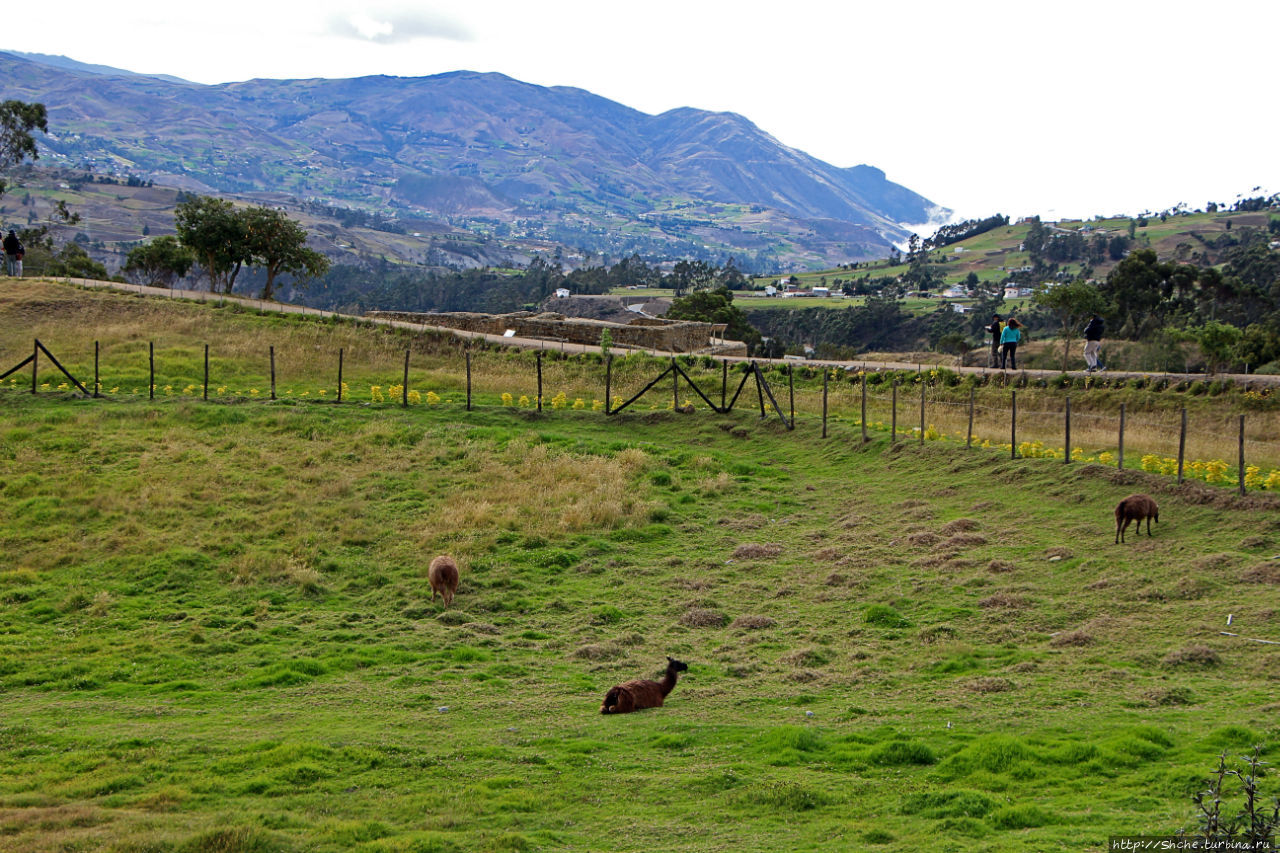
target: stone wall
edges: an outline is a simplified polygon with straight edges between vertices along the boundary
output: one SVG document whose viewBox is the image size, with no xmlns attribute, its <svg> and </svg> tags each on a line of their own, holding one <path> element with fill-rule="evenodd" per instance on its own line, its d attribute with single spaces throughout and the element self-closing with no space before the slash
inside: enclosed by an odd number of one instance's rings
<svg viewBox="0 0 1280 853">
<path fill-rule="evenodd" d="M 462 312 L 432 313 L 370 311 L 366 316 L 500 336 L 512 329 L 517 337 L 599 346 L 603 330 L 608 330 L 615 345 L 642 349 L 685 353 L 706 351 L 711 347 L 713 331 L 723 334 L 723 328 L 709 323 L 686 321 L 672 321 L 638 317 L 636 322 L 625 324 L 585 319 L 567 319 L 561 314 L 522 312 L 498 315 Z M 740 344 L 742 350 L 745 355 L 745 344 Z"/>
</svg>

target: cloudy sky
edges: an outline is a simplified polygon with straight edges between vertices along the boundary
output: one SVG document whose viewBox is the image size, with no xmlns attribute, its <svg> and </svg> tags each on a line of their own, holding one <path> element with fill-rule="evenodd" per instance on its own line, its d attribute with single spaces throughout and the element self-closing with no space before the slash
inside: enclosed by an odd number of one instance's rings
<svg viewBox="0 0 1280 853">
<path fill-rule="evenodd" d="M 156 0 L 66 0 L 27 6 L 0 34 L 0 49 L 65 55 L 77 60 L 213 83 L 255 78 L 346 77 L 369 75 L 423 76 L 454 70 L 497 71 L 530 83 L 579 87 L 651 114 L 682 106 L 740 113 L 783 142 L 843 168 L 865 163 L 964 217 L 1040 214 L 1050 219 L 1232 201 L 1239 194 L 1280 191 L 1280 76 L 1275 59 L 1280 7 L 1278 0 L 1246 0 L 1217 4 L 1176 0 L 1075 0 L 1068 2 L 901 0 L 894 2 L 659 0 L 626 4 L 601 0 L 376 0 L 371 4 L 310 0 L 228 0 L 201 4 Z"/>
</svg>

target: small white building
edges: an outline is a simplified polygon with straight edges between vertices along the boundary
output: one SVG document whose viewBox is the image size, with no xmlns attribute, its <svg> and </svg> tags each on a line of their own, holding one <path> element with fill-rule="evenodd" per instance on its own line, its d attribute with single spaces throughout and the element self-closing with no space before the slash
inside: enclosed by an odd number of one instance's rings
<svg viewBox="0 0 1280 853">
<path fill-rule="evenodd" d="M 814 286 L 812 289 L 812 295 L 816 297 L 830 297 L 830 288 L 823 286 Z"/>
<path fill-rule="evenodd" d="M 964 288 L 956 286 L 952 286 L 943 291 L 942 298 L 948 299 L 967 298 L 969 293 Z"/>
<path fill-rule="evenodd" d="M 571 294 L 569 289 L 561 287 L 556 289 L 555 294 L 556 298 L 569 298 Z"/>
<path fill-rule="evenodd" d="M 1031 287 L 1009 286 L 1004 287 L 1004 298 L 1010 299 L 1015 298 L 1023 298 L 1032 296 L 1034 291 Z"/>
</svg>

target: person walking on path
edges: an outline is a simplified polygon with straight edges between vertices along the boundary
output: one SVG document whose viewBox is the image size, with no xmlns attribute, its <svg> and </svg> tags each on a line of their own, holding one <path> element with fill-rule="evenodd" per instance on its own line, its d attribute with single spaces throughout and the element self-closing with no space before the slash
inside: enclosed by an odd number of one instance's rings
<svg viewBox="0 0 1280 853">
<path fill-rule="evenodd" d="M 24 253 L 24 249 L 14 230 L 10 229 L 7 236 L 3 240 L 2 244 L 6 258 L 8 275 L 22 277 L 22 261 Z"/>
<path fill-rule="evenodd" d="M 1006 369 L 1006 361 L 1009 368 L 1016 370 L 1016 351 L 1018 344 L 1021 339 L 1020 324 L 1016 319 L 1011 317 L 1001 334 L 1000 340 L 1001 344 L 1000 369 Z"/>
<path fill-rule="evenodd" d="M 1106 366 L 1099 363 L 1099 355 L 1101 347 L 1101 341 L 1104 330 L 1104 322 L 1100 315 L 1095 313 L 1085 328 L 1084 333 L 1085 342 L 1083 354 L 1087 365 L 1086 372 L 1092 372 L 1096 370 L 1105 370 Z"/>
<path fill-rule="evenodd" d="M 992 314 L 992 323 L 983 329 L 991 335 L 990 367 L 994 368 L 998 366 L 1000 359 L 1000 354 L 1001 336 L 1003 329 L 1000 314 Z"/>
</svg>

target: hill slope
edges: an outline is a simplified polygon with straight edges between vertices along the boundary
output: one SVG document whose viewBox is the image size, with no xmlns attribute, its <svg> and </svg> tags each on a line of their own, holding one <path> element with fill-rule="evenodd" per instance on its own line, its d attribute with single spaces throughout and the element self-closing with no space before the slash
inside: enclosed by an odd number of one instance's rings
<svg viewBox="0 0 1280 853">
<path fill-rule="evenodd" d="M 920 838 L 946 838 L 949 850 L 1102 850 L 1113 833 L 1167 833 L 1193 824 L 1191 798 L 1222 752 L 1273 740 L 1275 653 L 1218 631 L 1275 639 L 1280 624 L 1266 594 L 1276 583 L 1276 511 L 1129 473 L 950 448 L 858 443 L 847 423 L 822 442 L 812 421 L 791 432 L 751 415 L 602 414 L 565 408 L 536 414 L 500 404 L 499 391 L 528 392 L 531 362 L 497 352 L 477 352 L 479 407 L 462 409 L 456 351 L 419 337 L 27 284 L 0 299 L 4 328 L 32 329 L 58 353 L 100 328 L 108 365 L 145 377 L 148 335 L 169 378 L 197 367 L 201 338 L 216 340 L 215 370 L 240 382 L 260 380 L 264 341 L 276 340 L 283 370 L 314 390 L 316 354 L 343 346 L 362 371 L 379 362 L 391 378 L 406 344 L 415 348 L 414 386 L 438 389 L 439 404 L 204 403 L 188 395 L 91 401 L 0 388 L 0 685 L 8 715 L 0 724 L 0 830 L 13 849 L 339 851 L 606 849 L 628 851 L 920 849 Z M 597 713 L 605 689 L 623 679 L 654 676 L 668 654 L 691 665 L 664 708 L 617 719 Z M 1155 535 L 1112 546 L 1110 507 L 1134 488 L 1154 491 L 1162 505 Z M 463 560 L 463 584 L 451 611 L 431 603 L 423 574 L 440 551 Z M 600 380 L 589 363 L 547 358 L 549 388 Z"/>
<path fill-rule="evenodd" d="M 926 199 L 889 181 L 874 167 L 837 168 L 777 142 L 742 116 L 681 108 L 653 117 L 579 89 L 530 85 L 499 74 L 457 72 L 422 78 L 369 77 L 343 80 L 260 80 L 205 86 L 138 75 L 114 75 L 63 62 L 57 65 L 0 53 L 3 97 L 45 102 L 53 134 L 43 143 L 52 161 L 117 174 L 131 174 L 187 189 L 228 193 L 274 192 L 452 224 L 497 240 L 546 239 L 614 254 L 665 249 L 665 255 L 731 253 L 759 262 L 830 263 L 875 256 L 907 235 L 901 223 L 920 223 L 948 215 Z"/>
</svg>

